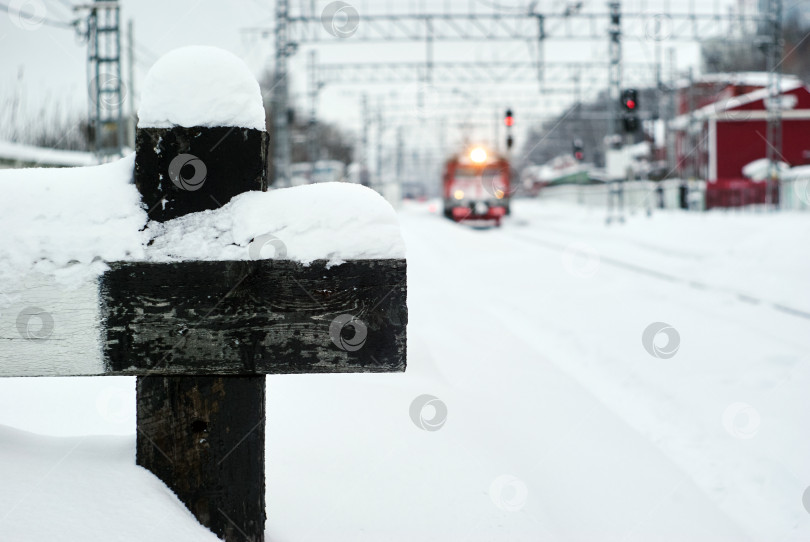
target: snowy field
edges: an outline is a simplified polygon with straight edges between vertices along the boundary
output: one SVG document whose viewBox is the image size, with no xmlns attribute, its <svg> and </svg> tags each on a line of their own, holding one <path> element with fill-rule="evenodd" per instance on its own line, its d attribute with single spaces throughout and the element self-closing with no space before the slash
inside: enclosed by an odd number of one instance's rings
<svg viewBox="0 0 810 542">
<path fill-rule="evenodd" d="M 732 212 L 635 214 L 622 226 L 604 226 L 604 212 L 555 202 L 518 201 L 502 229 L 475 229 L 440 219 L 437 202 L 405 205 L 399 212 L 409 260 L 409 354 L 406 374 L 271 376 L 268 385 L 267 464 L 268 542 L 350 541 L 793 542 L 810 540 L 810 395 L 810 215 Z M 134 378 L 0 379 L 0 541 L 214 540 L 155 477 L 134 465 Z"/>
</svg>

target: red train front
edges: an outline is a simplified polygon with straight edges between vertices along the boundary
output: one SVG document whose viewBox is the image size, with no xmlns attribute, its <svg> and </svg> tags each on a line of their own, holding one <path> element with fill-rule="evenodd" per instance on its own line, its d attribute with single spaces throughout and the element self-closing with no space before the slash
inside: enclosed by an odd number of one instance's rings
<svg viewBox="0 0 810 542">
<path fill-rule="evenodd" d="M 488 151 L 482 147 L 473 147 L 467 152 L 454 157 L 446 162 L 443 180 L 444 215 L 456 221 L 468 220 L 493 221 L 499 226 L 501 218 L 509 213 L 510 185 L 510 164 L 504 157 Z"/>
</svg>

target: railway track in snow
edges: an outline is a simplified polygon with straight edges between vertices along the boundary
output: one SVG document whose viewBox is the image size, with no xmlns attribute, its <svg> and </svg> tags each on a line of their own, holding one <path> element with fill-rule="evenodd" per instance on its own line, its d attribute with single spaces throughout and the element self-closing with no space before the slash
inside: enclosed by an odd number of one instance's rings
<svg viewBox="0 0 810 542">
<path fill-rule="evenodd" d="M 799 318 L 810 320 L 810 312 L 753 294 L 687 277 L 683 277 L 601 253 L 598 254 L 599 261 L 604 264 L 631 272 L 699 290 L 724 294 L 736 297 L 739 301 L 750 304 L 767 306 L 782 313 Z M 564 252 L 572 249 L 571 243 L 556 241 L 519 231 L 509 230 L 507 235 L 525 242 Z M 555 230 L 583 241 L 587 238 L 575 231 L 561 229 L 555 226 Z"/>
</svg>

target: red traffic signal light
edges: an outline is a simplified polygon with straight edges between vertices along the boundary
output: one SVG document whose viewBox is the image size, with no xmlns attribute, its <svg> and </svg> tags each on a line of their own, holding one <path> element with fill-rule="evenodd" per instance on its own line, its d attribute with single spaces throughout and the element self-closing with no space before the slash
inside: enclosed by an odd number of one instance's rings
<svg viewBox="0 0 810 542">
<path fill-rule="evenodd" d="M 621 99 L 622 105 L 625 111 L 632 112 L 636 111 L 638 104 L 638 94 L 636 89 L 627 89 L 622 92 Z"/>
<path fill-rule="evenodd" d="M 509 127 L 513 126 L 514 122 L 514 118 L 511 109 L 507 109 L 505 114 L 505 118 L 504 121 L 506 126 Z"/>
</svg>

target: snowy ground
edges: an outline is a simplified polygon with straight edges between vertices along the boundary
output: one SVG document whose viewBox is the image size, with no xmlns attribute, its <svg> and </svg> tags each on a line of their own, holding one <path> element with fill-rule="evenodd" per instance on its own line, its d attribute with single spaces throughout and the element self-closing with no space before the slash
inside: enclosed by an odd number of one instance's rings
<svg viewBox="0 0 810 542">
<path fill-rule="evenodd" d="M 440 219 L 435 203 L 405 205 L 399 213 L 409 256 L 409 367 L 405 375 L 300 375 L 268 378 L 268 541 L 660 541 L 805 541 L 810 539 L 810 496 L 803 496 L 810 483 L 810 398 L 810 287 L 810 218 L 807 214 L 727 213 L 634 215 L 622 226 L 604 227 L 604 212 L 554 202 L 518 201 L 503 228 L 477 230 Z M 134 465 L 134 380 L 127 378 L 78 378 L 69 379 L 0 379 L 0 539 L 7 540 L 213 540 L 154 477 Z M 439 399 L 420 411 L 426 424 L 446 410 L 446 423 L 424 431 L 411 418 L 412 402 L 425 393 Z M 668 344 L 664 333 L 644 346 L 643 331 L 659 321 L 677 330 L 677 342 Z"/>
</svg>

